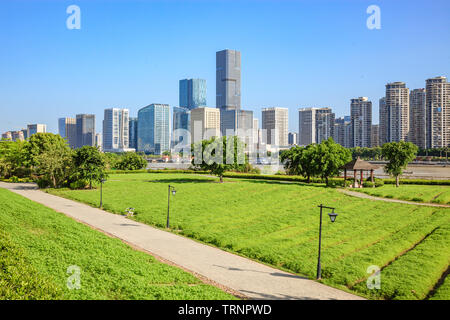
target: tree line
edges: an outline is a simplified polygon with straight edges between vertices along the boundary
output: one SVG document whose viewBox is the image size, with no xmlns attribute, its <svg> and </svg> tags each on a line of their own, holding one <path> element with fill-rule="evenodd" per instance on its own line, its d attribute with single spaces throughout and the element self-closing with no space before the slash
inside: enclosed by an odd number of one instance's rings
<svg viewBox="0 0 450 320">
<path fill-rule="evenodd" d="M 97 147 L 87 146 L 74 150 L 70 148 L 66 140 L 59 135 L 48 133 L 36 133 L 25 141 L 0 141 L 0 178 L 16 180 L 26 178 L 33 180 L 42 188 L 49 187 L 57 188 L 61 187 L 82 188 L 92 188 L 94 184 L 98 183 L 107 178 L 107 169 L 135 170 L 145 168 L 148 162 L 140 155 L 133 153 L 127 153 L 120 155 L 106 153 L 104 155 Z"/>
</svg>

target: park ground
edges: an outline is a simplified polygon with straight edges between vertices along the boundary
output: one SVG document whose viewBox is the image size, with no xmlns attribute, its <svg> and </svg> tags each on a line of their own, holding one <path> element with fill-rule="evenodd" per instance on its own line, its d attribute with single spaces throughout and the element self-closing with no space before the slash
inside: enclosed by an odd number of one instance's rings
<svg viewBox="0 0 450 320">
<path fill-rule="evenodd" d="M 0 187 L 0 300 L 7 299 L 149 299 L 235 299 L 232 295 L 228 294 L 213 286 L 202 282 L 191 274 L 178 268 L 160 262 L 150 255 L 133 249 L 118 239 L 109 237 L 64 215 Z M 78 284 L 76 280 L 77 270 L 82 270 L 82 279 Z"/>
<path fill-rule="evenodd" d="M 225 179 L 225 183 L 218 183 L 216 178 L 189 174 L 144 173 L 140 174 L 111 174 L 103 189 L 104 209 L 122 215 L 127 207 L 134 207 L 136 215 L 131 219 L 164 229 L 166 223 L 168 184 L 175 186 L 177 193 L 171 197 L 170 231 L 309 278 L 315 277 L 317 259 L 319 204 L 335 207 L 339 217 L 333 224 L 324 216 L 322 243 L 322 283 L 373 299 L 450 299 L 450 286 L 448 277 L 450 254 L 450 209 L 383 202 L 352 197 L 321 185 L 245 179 Z M 88 190 L 48 189 L 47 192 L 98 207 L 100 189 Z M 368 289 L 366 283 L 371 265 L 381 268 L 381 289 Z M 446 193 L 450 187 L 430 186 L 442 190 Z"/>
</svg>

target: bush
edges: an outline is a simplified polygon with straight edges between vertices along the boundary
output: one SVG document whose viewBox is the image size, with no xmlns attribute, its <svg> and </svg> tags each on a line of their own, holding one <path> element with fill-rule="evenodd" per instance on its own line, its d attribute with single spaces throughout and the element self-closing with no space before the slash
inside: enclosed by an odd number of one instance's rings
<svg viewBox="0 0 450 320">
<path fill-rule="evenodd" d="M 38 188 L 42 189 L 47 188 L 51 186 L 51 181 L 47 180 L 49 179 L 43 178 L 38 178 L 36 182 L 38 186 Z"/>
<path fill-rule="evenodd" d="M 80 189 L 84 189 L 88 186 L 88 182 L 84 180 L 78 180 L 73 182 L 69 184 L 70 189 L 75 190 Z"/>
<path fill-rule="evenodd" d="M 363 187 L 366 188 L 371 188 L 375 186 L 375 183 L 374 183 L 370 181 L 364 181 L 363 183 Z"/>
<path fill-rule="evenodd" d="M 141 155 L 137 154 L 134 152 L 128 152 L 123 156 L 121 160 L 117 163 L 116 168 L 120 170 L 135 170 L 144 169 L 147 165 L 148 164 L 146 160 Z"/>
</svg>

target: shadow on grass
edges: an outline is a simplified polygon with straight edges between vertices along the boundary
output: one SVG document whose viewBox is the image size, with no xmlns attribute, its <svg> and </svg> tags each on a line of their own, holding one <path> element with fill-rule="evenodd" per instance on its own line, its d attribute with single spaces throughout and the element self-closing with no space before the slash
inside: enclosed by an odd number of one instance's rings
<svg viewBox="0 0 450 320">
<path fill-rule="evenodd" d="M 193 179 L 185 178 L 173 178 L 171 179 L 162 179 L 148 180 L 145 182 L 156 183 L 214 183 L 218 181 L 218 177 L 217 179 L 201 179 L 191 178 Z"/>
<path fill-rule="evenodd" d="M 263 184 L 268 184 L 287 185 L 291 185 L 289 184 L 295 185 L 324 188 L 326 184 L 300 182 L 301 181 L 287 181 L 273 180 L 253 179 L 249 179 L 241 178 L 241 180 L 245 180 L 247 182 Z M 230 179 L 236 179 L 234 178 L 227 178 Z"/>
</svg>

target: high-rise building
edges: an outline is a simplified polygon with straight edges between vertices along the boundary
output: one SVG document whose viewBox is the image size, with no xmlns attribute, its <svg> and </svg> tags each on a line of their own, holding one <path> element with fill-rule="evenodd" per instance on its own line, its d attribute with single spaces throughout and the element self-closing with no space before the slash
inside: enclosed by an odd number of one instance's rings
<svg viewBox="0 0 450 320">
<path fill-rule="evenodd" d="M 3 133 L 1 137 L 4 140 L 12 141 L 12 132 L 10 131 Z"/>
<path fill-rule="evenodd" d="M 384 118 L 386 132 L 382 135 L 387 137 L 387 141 L 390 142 L 407 141 L 409 132 L 409 90 L 404 82 L 395 82 L 386 84 L 386 101 L 385 110 L 387 118 Z"/>
<path fill-rule="evenodd" d="M 386 106 L 386 98 L 384 97 L 380 99 L 379 100 L 379 145 L 381 146 L 385 143 L 389 142 L 388 138 L 388 128 L 390 127 L 388 110 Z"/>
<path fill-rule="evenodd" d="M 425 149 L 426 147 L 426 93 L 425 89 L 421 88 L 422 89 L 415 89 L 410 92 L 409 122 L 410 124 L 409 141 L 415 144 L 420 148 Z"/>
<path fill-rule="evenodd" d="M 441 76 L 439 77 L 431 78 L 426 80 L 426 88 L 427 136 L 427 148 L 441 148 L 450 146 L 450 83 L 448 82 L 446 77 Z"/>
<path fill-rule="evenodd" d="M 262 142 L 262 131 L 259 126 L 259 120 L 258 118 L 254 118 L 253 121 L 253 141 L 254 145 L 258 150 L 260 146 L 260 145 Z"/>
<path fill-rule="evenodd" d="M 206 84 L 206 80 L 202 79 L 184 79 L 179 81 L 179 106 L 190 110 L 202 106 L 206 106 L 206 95 L 207 89 Z"/>
<path fill-rule="evenodd" d="M 238 51 L 225 49 L 216 53 L 216 107 L 222 109 L 241 109 L 241 53 Z"/>
<path fill-rule="evenodd" d="M 95 136 L 96 132 L 95 127 L 95 114 L 77 114 L 76 117 L 76 137 L 77 135 L 76 142 L 76 148 L 80 148 L 84 146 L 95 146 Z"/>
<path fill-rule="evenodd" d="M 31 124 L 27 126 L 27 135 L 28 139 L 32 135 L 36 133 L 46 133 L 47 129 L 45 124 Z"/>
<path fill-rule="evenodd" d="M 222 136 L 238 136 L 240 140 L 245 143 L 245 151 L 253 150 L 253 111 L 244 110 L 240 109 L 220 109 L 220 127 Z"/>
<path fill-rule="evenodd" d="M 59 118 L 58 121 L 58 132 L 60 136 L 66 139 L 68 143 L 71 148 L 75 148 L 76 146 L 77 139 L 76 132 L 77 134 L 76 127 L 76 119 L 74 118 Z"/>
<path fill-rule="evenodd" d="M 25 129 L 20 130 L 22 131 L 24 139 L 27 139 L 28 137 L 28 131 L 29 130 Z"/>
<path fill-rule="evenodd" d="M 288 108 L 272 107 L 274 108 L 262 108 L 262 118 L 263 140 L 266 144 L 280 146 L 288 146 Z"/>
<path fill-rule="evenodd" d="M 170 145 L 169 116 L 170 118 L 169 109 L 169 105 L 165 104 L 151 104 L 139 110 L 138 115 L 138 150 L 150 154 L 161 154 L 166 151 L 170 150 Z"/>
<path fill-rule="evenodd" d="M 297 143 L 297 133 L 295 132 L 289 132 L 288 137 L 288 145 L 296 145 Z"/>
<path fill-rule="evenodd" d="M 97 133 L 95 135 L 95 141 L 94 146 L 98 148 L 101 151 L 103 151 L 102 143 L 103 145 L 102 139 L 102 135 L 103 134 Z"/>
<path fill-rule="evenodd" d="M 131 148 L 137 150 L 137 134 L 138 122 L 138 118 L 136 117 L 129 117 L 129 148 Z"/>
<path fill-rule="evenodd" d="M 351 103 L 350 107 L 351 111 L 351 147 L 371 147 L 371 139 L 372 117 L 372 102 L 366 97 L 358 97 L 360 98 L 351 99 Z"/>
<path fill-rule="evenodd" d="M 334 135 L 335 115 L 330 108 L 299 108 L 299 132 L 298 137 L 299 145 L 308 145 L 312 143 L 319 143 L 325 140 Z"/>
<path fill-rule="evenodd" d="M 378 124 L 376 125 L 372 125 L 371 134 L 371 147 L 378 147 L 379 145 L 379 126 Z"/>
<path fill-rule="evenodd" d="M 108 152 L 122 152 L 131 151 L 129 147 L 129 110 L 127 109 L 114 108 L 104 109 L 103 132 L 103 141 L 102 145 L 103 151 Z"/>
<path fill-rule="evenodd" d="M 191 141 L 192 143 L 207 139 L 214 137 L 220 137 L 220 110 L 216 108 L 204 107 L 199 107 L 191 110 L 190 119 L 190 123 Z"/>
<path fill-rule="evenodd" d="M 172 120 L 173 118 L 172 129 L 172 145 L 173 147 L 177 145 L 181 142 L 184 145 L 190 142 L 183 140 L 188 139 L 186 135 L 186 131 L 189 132 L 190 130 L 190 109 L 183 107 L 173 107 L 173 113 Z"/>
<path fill-rule="evenodd" d="M 349 148 L 351 147 L 351 128 L 352 128 L 351 124 L 351 120 L 350 116 L 345 116 L 347 117 L 342 117 L 335 119 L 335 122 L 333 136 L 333 140 L 337 143 L 344 147 Z"/>
</svg>

